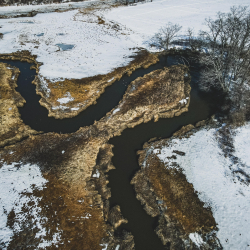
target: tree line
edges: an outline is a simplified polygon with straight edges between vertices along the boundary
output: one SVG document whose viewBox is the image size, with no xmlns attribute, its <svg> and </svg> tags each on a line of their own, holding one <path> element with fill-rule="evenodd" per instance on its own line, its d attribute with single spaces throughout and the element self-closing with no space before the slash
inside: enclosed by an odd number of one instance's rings
<svg viewBox="0 0 250 250">
<path fill-rule="evenodd" d="M 198 59 L 203 68 L 201 73 L 200 86 L 202 89 L 208 91 L 215 88 L 219 89 L 227 94 L 230 105 L 230 114 L 233 119 L 239 120 L 250 119 L 250 44 L 250 12 L 248 7 L 239 6 L 237 7 L 233 6 L 228 13 L 218 13 L 215 19 L 209 18 L 205 20 L 206 27 L 206 31 L 200 31 L 197 37 L 194 37 L 194 33 L 192 29 L 187 30 L 185 41 L 189 48 L 193 51 L 199 52 Z M 151 45 L 163 50 L 168 50 L 175 40 L 182 27 L 177 24 L 169 23 L 161 28 L 159 32 L 153 37 Z"/>
</svg>

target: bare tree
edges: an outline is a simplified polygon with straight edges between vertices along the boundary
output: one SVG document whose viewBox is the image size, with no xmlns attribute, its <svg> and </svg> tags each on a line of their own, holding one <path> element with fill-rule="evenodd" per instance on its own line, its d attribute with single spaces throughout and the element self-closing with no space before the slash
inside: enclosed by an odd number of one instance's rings
<svg viewBox="0 0 250 250">
<path fill-rule="evenodd" d="M 157 47 L 160 49 L 168 50 L 171 43 L 181 29 L 182 28 L 180 25 L 169 22 L 166 26 L 162 27 L 158 33 L 156 33 L 153 39 L 153 43 L 152 45 Z"/>
<path fill-rule="evenodd" d="M 216 21 L 210 18 L 205 20 L 209 31 L 201 31 L 200 35 L 203 41 L 203 45 L 205 52 L 201 56 L 201 63 L 206 66 L 202 74 L 202 86 L 206 89 L 210 88 L 211 86 L 220 87 L 227 93 L 238 85 L 242 86 L 250 81 L 250 73 L 249 75 L 250 67 L 250 13 L 246 7 L 238 6 L 240 7 L 232 7 L 230 13 L 218 13 Z"/>
<path fill-rule="evenodd" d="M 191 49 L 191 50 L 196 51 L 200 51 L 200 50 L 202 46 L 202 40 L 198 37 L 197 39 L 194 35 L 194 33 L 193 29 L 189 28 L 188 27 L 187 33 L 187 37 L 188 43 Z"/>
</svg>

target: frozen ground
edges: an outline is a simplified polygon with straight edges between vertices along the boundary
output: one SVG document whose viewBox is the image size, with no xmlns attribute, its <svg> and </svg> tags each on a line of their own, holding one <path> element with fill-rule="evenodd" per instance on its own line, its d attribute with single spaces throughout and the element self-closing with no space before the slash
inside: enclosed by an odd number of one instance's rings
<svg viewBox="0 0 250 250">
<path fill-rule="evenodd" d="M 186 35 L 186 32 L 189 27 L 197 31 L 204 28 L 203 24 L 206 18 L 215 16 L 217 12 L 228 12 L 231 6 L 238 5 L 249 5 L 249 0 L 240 0 L 236 1 L 232 0 L 180 0 L 176 1 L 164 0 L 153 0 L 153 2 L 135 5 L 137 6 L 122 7 L 113 9 L 104 16 L 107 18 L 116 21 L 122 24 L 143 36 L 145 42 L 158 31 L 165 24 L 169 22 L 176 23 L 182 26 L 181 35 Z"/>
<path fill-rule="evenodd" d="M 0 197 L 0 248 L 5 250 L 14 235 L 18 235 L 21 231 L 25 232 L 25 230 L 32 230 L 36 233 L 35 238 L 40 239 L 40 244 L 38 245 L 38 249 L 43 248 L 57 242 L 60 238 L 60 233 L 53 235 L 53 241 L 48 241 L 43 238 L 46 236 L 46 219 L 41 214 L 41 209 L 38 204 L 41 198 L 33 195 L 33 190 L 42 190 L 47 182 L 43 177 L 38 166 L 19 163 L 13 163 L 9 165 L 4 164 L 0 169 L 0 190 L 1 188 Z M 7 218 L 11 218 L 11 212 L 14 216 L 11 221 Z"/>
<path fill-rule="evenodd" d="M 53 80 L 67 78 L 82 78 L 110 72 L 114 68 L 127 64 L 132 60 L 128 57 L 134 53 L 129 49 L 138 46 L 129 36 L 129 31 L 124 27 L 121 29 L 113 23 L 106 21 L 102 24 L 98 24 L 100 20 L 97 15 L 86 15 L 76 10 L 60 13 L 51 13 L 39 14 L 32 18 L 18 18 L 1 20 L 1 32 L 4 36 L 0 43 L 0 53 L 8 53 L 20 50 L 29 50 L 34 54 L 38 55 L 37 61 L 45 63 L 40 67 L 40 74 L 44 77 Z M 63 44 L 71 49 L 63 50 L 57 44 Z"/>
<path fill-rule="evenodd" d="M 232 172 L 236 169 L 239 169 L 238 162 L 233 163 L 229 157 L 225 157 L 224 153 L 220 147 L 218 141 L 219 129 L 211 129 L 209 130 L 203 129 L 195 133 L 188 138 L 181 139 L 175 139 L 171 141 L 169 146 L 158 149 L 152 149 L 161 161 L 168 163 L 173 168 L 177 167 L 170 163 L 168 157 L 176 155 L 177 159 L 175 160 L 183 171 L 188 181 L 193 184 L 194 188 L 198 193 L 199 198 L 204 201 L 206 206 L 210 206 L 219 229 L 217 235 L 224 249 L 250 249 L 250 220 L 249 216 L 250 212 L 250 188 L 249 183 L 240 181 L 243 174 L 249 177 L 250 169 L 249 157 L 250 141 L 250 123 L 233 131 L 235 135 L 233 138 L 233 146 L 235 150 L 232 157 L 234 156 L 238 157 L 240 161 L 245 163 L 240 172 Z M 181 156 L 172 152 L 175 150 L 186 152 L 185 156 Z M 189 236 L 195 239 L 193 234 Z"/>
<path fill-rule="evenodd" d="M 100 1 L 90 0 L 89 1 L 77 2 L 73 2 L 48 4 L 34 5 L 12 6 L 8 6 L 0 7 L 0 16 L 7 16 L 9 17 L 24 14 L 35 11 L 36 12 L 51 12 L 57 10 L 61 10 L 61 11 L 65 10 L 78 8 L 87 7 L 91 6 L 91 5 L 99 2 Z"/>
<path fill-rule="evenodd" d="M 105 74 L 109 72 L 114 68 L 128 64 L 134 51 L 130 49 L 141 47 L 149 49 L 148 43 L 154 34 L 165 24 L 170 21 L 174 23 L 178 23 L 184 27 L 180 34 L 185 36 L 187 27 L 194 28 L 195 32 L 201 29 L 205 18 L 211 16 L 213 17 L 218 11 L 228 11 L 235 1 L 229 0 L 213 1 L 209 0 L 205 1 L 183 0 L 178 1 L 160 0 L 154 0 L 153 2 L 141 3 L 134 6 L 124 6 L 107 10 L 92 11 L 91 13 L 83 13 L 84 7 L 77 10 L 59 13 L 49 13 L 39 14 L 34 17 L 24 18 L 0 19 L 0 32 L 4 34 L 3 38 L 0 42 L 0 53 L 8 53 L 20 50 L 28 50 L 38 56 L 37 61 L 45 63 L 41 68 L 40 74 L 44 77 L 53 80 L 67 78 L 82 78 L 99 74 Z M 41 6 L 25 6 L 15 7 L 0 7 L 0 14 L 16 11 L 35 10 L 41 8 L 49 8 Z M 246 0 L 238 0 L 237 4 L 245 5 L 250 3 Z M 65 6 L 78 4 L 68 2 Z M 89 1 L 81 5 L 87 5 L 92 2 Z M 61 47 L 68 48 L 64 50 Z"/>
</svg>

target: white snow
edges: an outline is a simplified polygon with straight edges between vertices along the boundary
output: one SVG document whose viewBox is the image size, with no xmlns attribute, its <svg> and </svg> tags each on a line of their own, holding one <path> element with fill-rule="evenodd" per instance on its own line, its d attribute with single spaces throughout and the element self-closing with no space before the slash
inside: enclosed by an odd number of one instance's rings
<svg viewBox="0 0 250 250">
<path fill-rule="evenodd" d="M 72 95 L 68 92 L 66 92 L 65 97 L 57 99 L 57 103 L 58 102 L 61 104 L 67 104 L 69 102 L 74 100 L 74 98 L 70 96 Z"/>
<path fill-rule="evenodd" d="M 70 109 L 73 111 L 79 110 L 79 107 L 75 107 Z"/>
<path fill-rule="evenodd" d="M 189 98 L 189 97 L 186 98 L 179 101 L 181 104 L 187 104 L 187 102 Z"/>
<path fill-rule="evenodd" d="M 40 75 L 52 81 L 61 80 L 65 78 L 80 78 L 92 76 L 99 74 L 105 74 L 111 71 L 115 68 L 126 65 L 131 61 L 130 56 L 137 51 L 132 48 L 146 48 L 153 51 L 149 44 L 154 34 L 165 24 L 169 22 L 177 23 L 183 26 L 180 33 L 180 37 L 186 36 L 187 27 L 193 28 L 196 33 L 201 29 L 204 29 L 204 19 L 210 17 L 214 17 L 218 11 L 227 12 L 231 6 L 235 5 L 235 1 L 231 0 L 203 0 L 199 1 L 187 0 L 174 1 L 164 0 L 155 0 L 152 2 L 148 2 L 144 4 L 138 4 L 134 6 L 125 6 L 114 8 L 110 10 L 100 10 L 87 14 L 83 14 L 80 7 L 89 7 L 92 1 L 88 1 L 81 3 L 67 3 L 59 5 L 37 6 L 22 6 L 0 7 L 0 15 L 8 13 L 36 10 L 40 11 L 41 8 L 49 9 L 58 8 L 65 5 L 65 8 L 79 6 L 79 10 L 75 10 L 59 13 L 56 12 L 39 14 L 34 17 L 28 17 L 4 19 L 1 20 L 1 31 L 4 35 L 0 42 L 0 53 L 9 53 L 20 50 L 29 50 L 33 54 L 37 55 L 37 61 L 44 63 L 40 68 Z M 57 44 L 72 45 L 72 49 L 66 50 L 58 49 Z M 249 0 L 239 0 L 236 5 L 249 5 Z M 98 18 L 104 19 L 104 24 L 98 24 L 99 20 Z"/>
<path fill-rule="evenodd" d="M 119 250 L 120 246 L 121 245 L 117 245 L 115 249 L 115 250 Z"/>
<path fill-rule="evenodd" d="M 21 50 L 29 50 L 33 54 L 37 55 L 38 62 L 44 63 L 40 68 L 40 75 L 43 77 L 52 81 L 62 80 L 65 78 L 80 78 L 92 76 L 99 74 L 106 74 L 116 68 L 126 65 L 133 59 L 128 56 L 134 55 L 134 51 L 129 49 L 138 46 L 137 42 L 129 37 L 130 32 L 124 27 L 117 28 L 114 23 L 104 19 L 105 24 L 98 24 L 98 19 L 96 14 L 92 14 L 86 15 L 77 10 L 60 13 L 49 13 L 39 14 L 34 17 L 24 18 L 1 19 L 1 31 L 4 35 L 0 42 L 0 53 L 9 53 Z M 57 44 L 66 44 L 75 46 L 72 49 L 64 51 L 58 48 Z"/>
<path fill-rule="evenodd" d="M 114 79 L 114 78 L 114 77 L 109 80 L 107 81 L 110 82 Z"/>
<path fill-rule="evenodd" d="M 93 177 L 98 178 L 100 177 L 100 173 L 97 169 L 95 174 L 93 174 Z"/>
<path fill-rule="evenodd" d="M 118 108 L 114 110 L 112 114 L 114 115 L 116 113 L 120 111 L 120 108 Z"/>
<path fill-rule="evenodd" d="M 249 5 L 249 0 L 239 0 L 236 2 L 233 0 L 199 0 L 201 1 L 187 0 L 172 1 L 166 0 L 153 0 L 155 1 L 144 4 L 138 4 L 135 6 L 122 7 L 113 9 L 104 17 L 119 22 L 142 36 L 145 43 L 163 26 L 169 22 L 176 23 L 182 26 L 182 29 L 179 35 L 186 35 L 187 29 L 191 27 L 194 31 L 196 34 L 200 29 L 204 29 L 204 25 L 205 18 L 211 17 L 215 17 L 216 13 L 220 11 L 223 12 L 228 12 L 231 6 L 238 5 Z"/>
<path fill-rule="evenodd" d="M 101 244 L 99 245 L 103 247 L 102 250 L 107 250 L 108 244 L 107 244 L 103 243 L 105 244 Z"/>
<path fill-rule="evenodd" d="M 199 247 L 203 245 L 204 243 L 203 239 L 201 237 L 198 233 L 191 233 L 190 232 L 189 237 L 192 241 L 193 242 L 195 243 L 197 247 Z"/>
<path fill-rule="evenodd" d="M 21 229 L 21 225 L 25 222 L 27 214 L 21 210 L 25 206 L 29 208 L 32 215 L 37 222 L 37 225 L 41 226 L 40 222 L 39 213 L 40 209 L 37 205 L 39 200 L 39 198 L 32 195 L 27 195 L 30 194 L 34 188 L 40 190 L 41 190 L 47 181 L 43 178 L 38 166 L 26 164 L 26 165 L 17 166 L 16 167 L 17 163 L 13 163 L 9 165 L 4 164 L 0 170 L 0 233 L 0 241 L 8 246 L 8 244 L 14 232 L 19 232 Z M 7 226 L 7 222 L 8 214 L 13 210 L 15 214 L 15 220 L 14 225 L 12 229 Z M 29 206 L 28 203 L 33 201 L 35 205 Z"/>
<path fill-rule="evenodd" d="M 66 153 L 64 152 L 66 151 L 62 150 L 62 154 Z"/>
<path fill-rule="evenodd" d="M 15 6 L 17 5 L 12 6 L 8 6 L 0 7 L 0 15 L 4 15 L 9 16 L 17 15 L 27 13 L 32 11 L 43 12 L 51 12 L 57 10 L 65 10 L 72 9 L 76 8 L 87 7 L 96 2 L 98 1 L 88 0 L 90 1 L 78 2 L 58 3 L 47 4 L 35 5 L 23 5 Z"/>
<path fill-rule="evenodd" d="M 13 163 L 9 165 L 5 164 L 0 168 L 0 242 L 6 245 L 2 249 L 6 249 L 13 235 L 23 230 L 22 226 L 29 225 L 28 221 L 31 217 L 33 224 L 33 229 L 36 231 L 35 238 L 40 238 L 40 242 L 38 248 L 43 248 L 46 246 L 50 246 L 54 243 L 57 243 L 60 239 L 60 231 L 59 231 L 53 235 L 53 241 L 47 241 L 44 237 L 47 236 L 46 227 L 47 218 L 41 214 L 42 209 L 39 205 L 39 201 L 43 198 L 33 195 L 33 190 L 42 190 L 46 184 L 47 180 L 43 178 L 42 174 L 38 166 L 34 165 L 18 163 Z M 7 227 L 8 214 L 12 211 L 14 211 L 15 217 L 13 228 Z"/>
<path fill-rule="evenodd" d="M 174 154 L 173 150 L 185 152 L 185 156 L 176 155 L 177 159 L 175 161 L 183 170 L 188 182 L 192 183 L 194 188 L 198 193 L 200 199 L 205 202 L 205 206 L 211 208 L 219 229 L 217 235 L 224 249 L 248 249 L 250 244 L 250 190 L 250 186 L 243 183 L 238 180 L 235 181 L 232 177 L 231 169 L 235 169 L 230 159 L 224 157 L 223 153 L 219 146 L 216 135 L 217 129 L 208 130 L 204 129 L 191 136 L 180 140 L 174 139 L 169 142 L 169 146 L 164 147 L 158 152 L 154 148 L 150 149 L 164 162 L 169 162 L 168 158 Z M 250 149 L 249 131 L 250 125 L 247 125 L 237 130 L 235 139 L 236 155 L 249 164 L 249 157 L 247 154 Z M 190 235 L 196 242 L 200 242 L 196 235 Z"/>
<path fill-rule="evenodd" d="M 83 197 L 82 199 L 79 199 L 78 201 L 79 203 L 83 203 L 84 201 Z"/>
<path fill-rule="evenodd" d="M 87 212 L 86 216 L 81 216 L 81 218 L 87 219 L 91 219 L 90 218 L 92 215 L 88 213 Z"/>
</svg>

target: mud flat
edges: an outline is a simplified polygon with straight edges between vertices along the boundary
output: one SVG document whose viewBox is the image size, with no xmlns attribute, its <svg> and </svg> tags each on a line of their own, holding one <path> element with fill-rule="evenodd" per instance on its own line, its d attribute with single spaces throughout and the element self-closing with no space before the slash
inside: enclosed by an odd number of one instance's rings
<svg viewBox="0 0 250 250">
<path fill-rule="evenodd" d="M 33 64 L 32 68 L 36 70 L 37 75 L 32 83 L 36 85 L 36 93 L 42 97 L 39 102 L 43 106 L 48 109 L 49 113 L 48 116 L 58 118 L 56 119 L 70 118 L 77 115 L 91 105 L 96 104 L 96 101 L 105 90 L 105 88 L 113 84 L 115 81 L 120 79 L 125 74 L 129 75 L 138 68 L 147 68 L 151 65 L 156 63 L 159 61 L 158 56 L 143 50 L 137 53 L 133 60 L 126 66 L 117 68 L 105 75 L 101 75 L 80 79 L 66 79 L 62 81 L 52 82 L 39 75 L 39 67 L 42 65 L 36 61 L 36 56 L 32 55 L 28 51 L 16 52 L 9 54 L 4 54 L 0 55 L 0 59 L 9 60 L 16 60 L 25 61 Z"/>
<path fill-rule="evenodd" d="M 38 135 L 32 135 L 27 139 L 14 145 L 6 147 L 0 151 L 0 166 L 5 169 L 11 166 L 17 170 L 28 165 L 31 170 L 38 165 L 43 176 L 47 181 L 41 189 L 33 188 L 33 195 L 24 192 L 21 194 L 30 197 L 36 196 L 40 199 L 38 203 L 29 203 L 23 211 L 32 211 L 31 207 L 38 206 L 41 216 L 40 226 L 34 225 L 27 227 L 24 219 L 21 229 L 17 230 L 13 225 L 18 222 L 22 213 L 12 209 L 7 212 L 7 226 L 13 229 L 13 235 L 8 247 L 10 249 L 17 245 L 21 248 L 31 246 L 39 247 L 41 243 L 47 241 L 47 249 L 52 249 L 56 246 L 62 246 L 67 249 L 101 249 L 106 246 L 108 250 L 119 246 L 119 249 L 133 249 L 134 245 L 133 236 L 127 232 L 123 232 L 120 236 L 115 236 L 115 229 L 122 223 L 126 223 L 126 219 L 121 215 L 119 205 L 110 209 L 109 205 L 110 191 L 107 185 L 107 172 L 114 168 L 111 162 L 112 154 L 112 146 L 107 142 L 110 138 L 120 135 L 125 128 L 131 128 L 141 123 L 147 122 L 153 119 L 157 121 L 160 117 L 173 117 L 187 111 L 190 98 L 190 79 L 187 66 L 174 66 L 154 71 L 131 82 L 119 105 L 111 111 L 104 117 L 90 126 L 81 128 L 77 132 L 70 134 L 64 134 L 50 133 Z M 34 214 L 25 217 L 31 220 Z M 42 228 L 45 228 L 45 233 L 41 234 Z"/>
<path fill-rule="evenodd" d="M 22 107 L 25 103 L 24 99 L 15 89 L 17 86 L 17 81 L 19 73 L 20 73 L 18 69 L 3 63 L 0 63 L 0 122 L 1 126 L 0 127 L 0 147 L 17 142 L 18 141 L 25 137 L 27 137 L 32 134 L 36 134 L 37 132 L 29 127 L 29 126 L 24 124 L 19 114 L 18 107 Z"/>
</svg>

